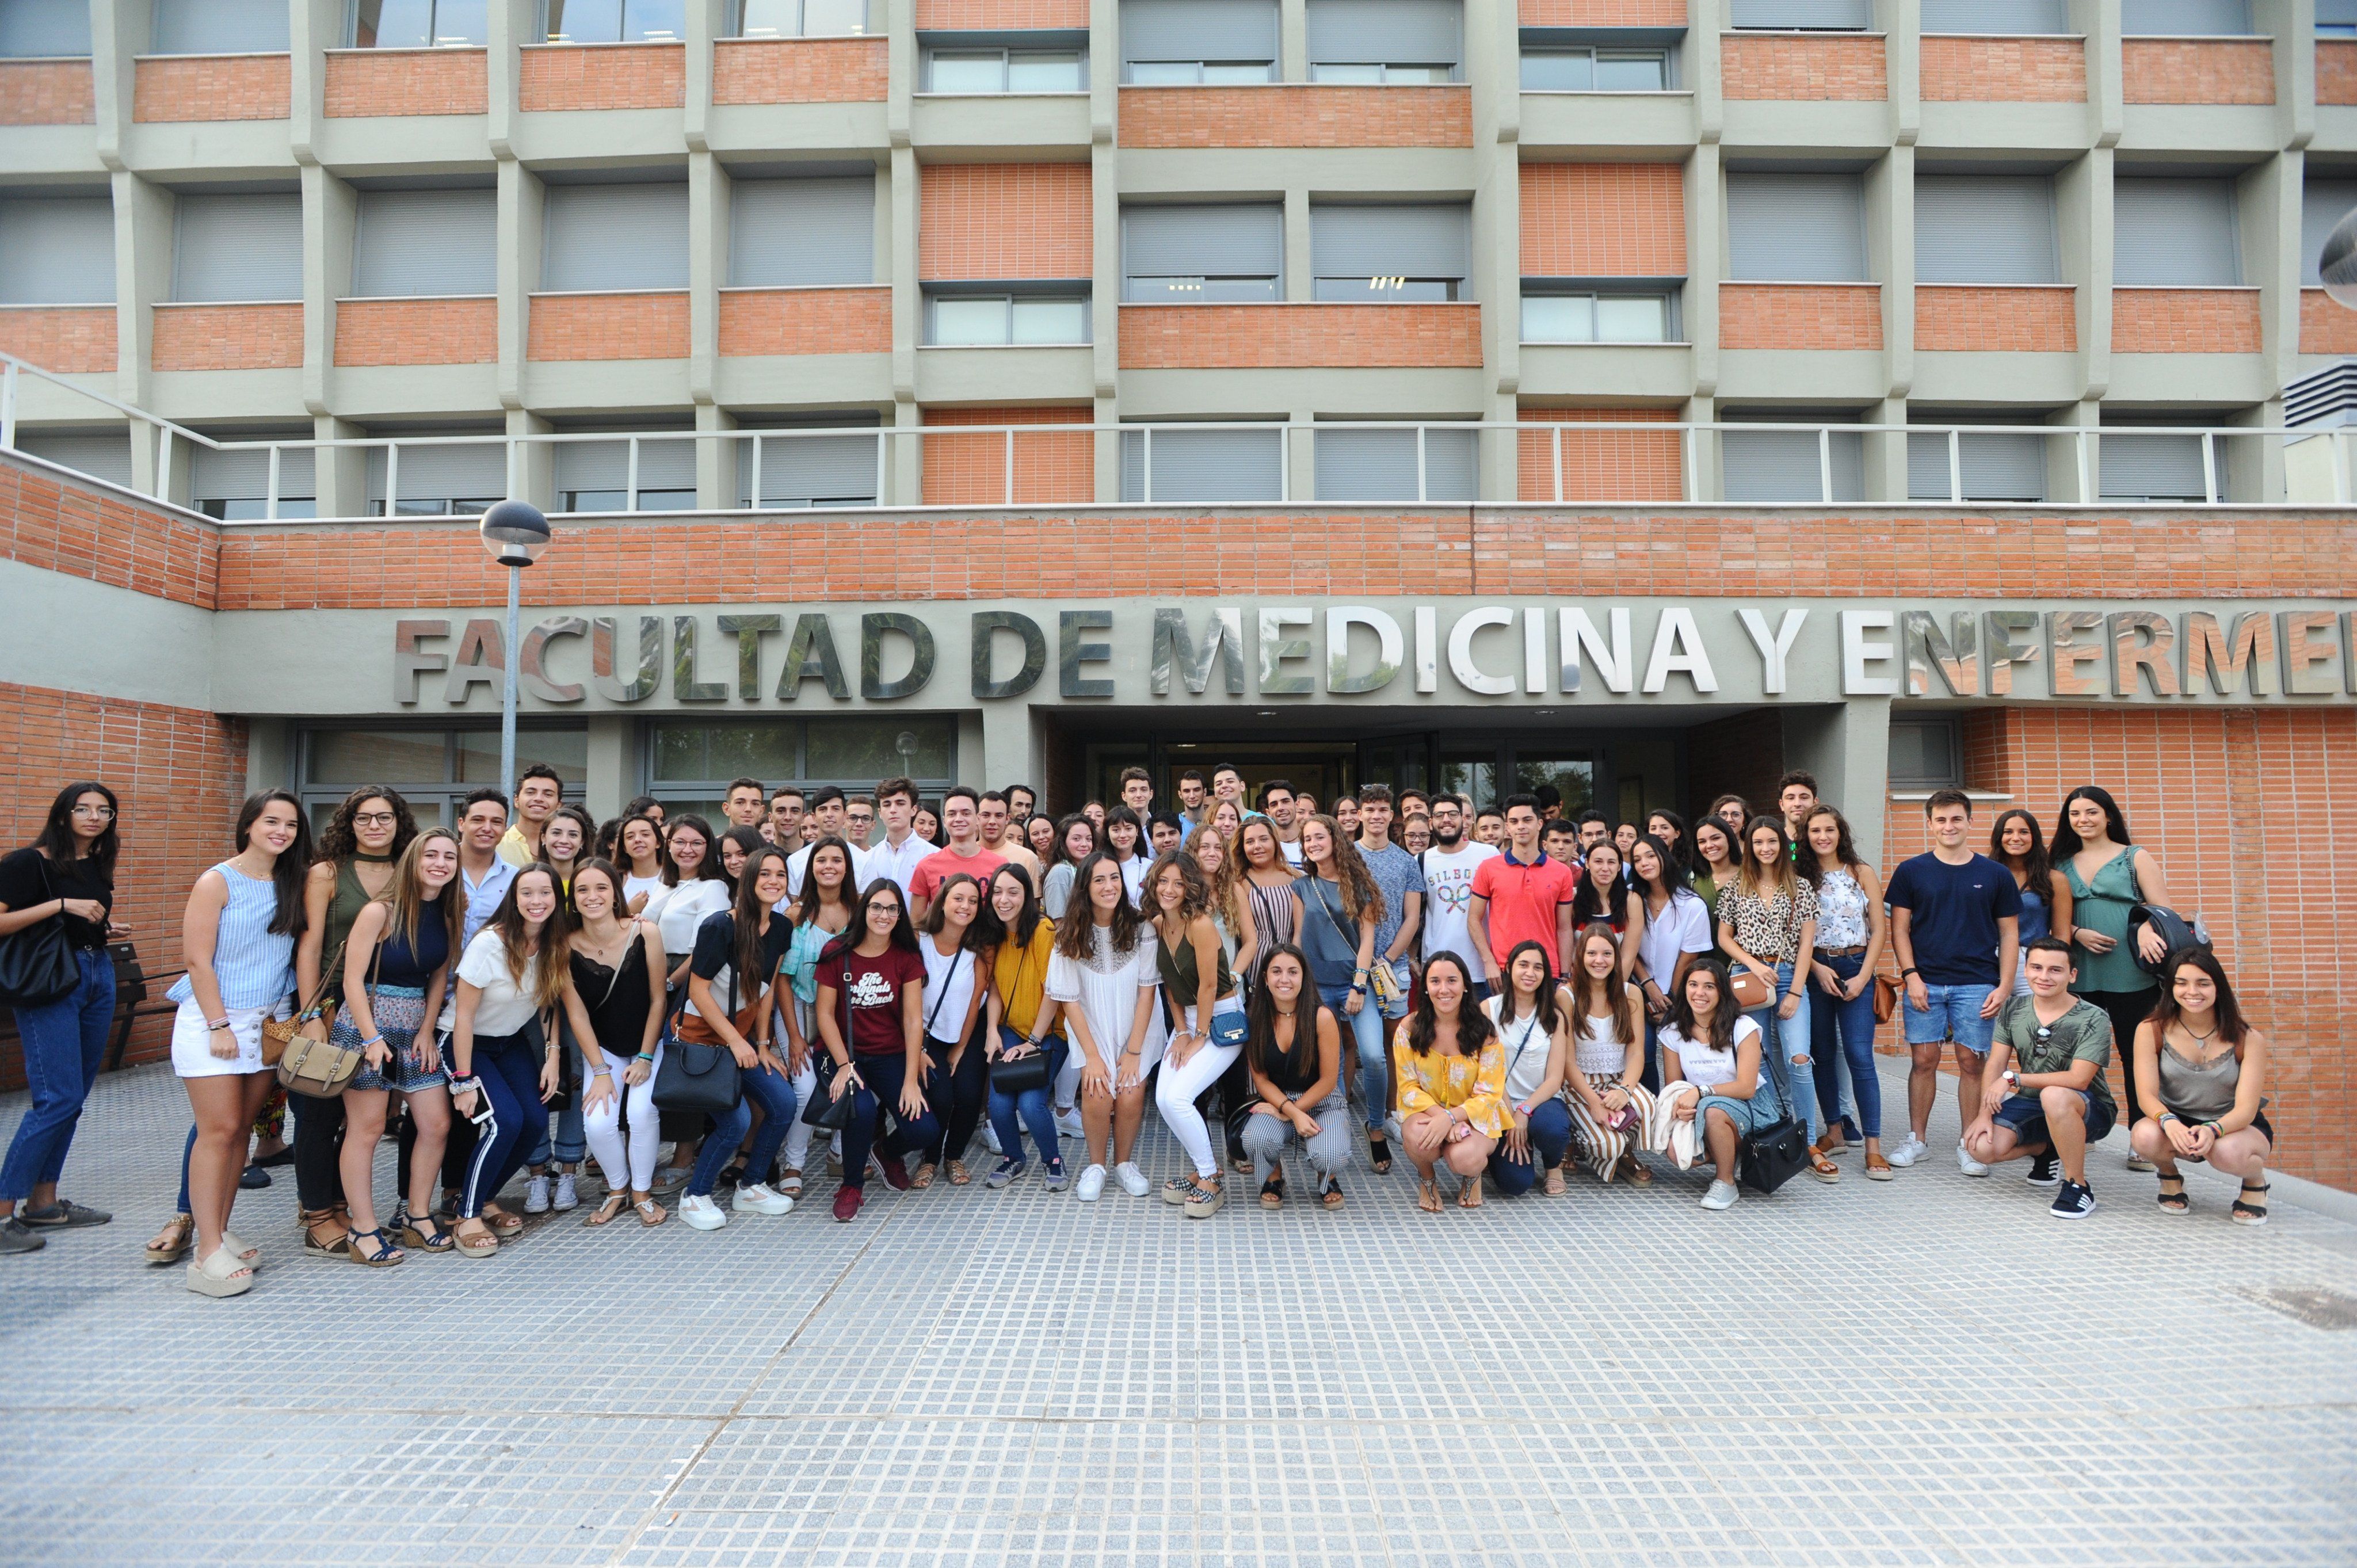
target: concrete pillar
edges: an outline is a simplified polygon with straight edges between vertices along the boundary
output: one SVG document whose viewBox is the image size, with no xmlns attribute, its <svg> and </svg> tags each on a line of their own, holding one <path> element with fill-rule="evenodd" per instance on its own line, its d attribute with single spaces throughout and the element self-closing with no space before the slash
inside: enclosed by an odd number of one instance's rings
<svg viewBox="0 0 2357 1568">
<path fill-rule="evenodd" d="M 591 714 L 587 723 L 587 762 L 584 809 L 598 822 L 619 814 L 623 804 L 637 793 L 637 757 L 633 745 L 635 725 L 631 716 L 622 714 Z"/>
<path fill-rule="evenodd" d="M 1282 298 L 1286 302 L 1308 302 L 1314 300 L 1314 265 L 1309 209 L 1309 193 L 1306 186 L 1288 187 L 1284 197 L 1284 214 Z"/>
<path fill-rule="evenodd" d="M 530 295 L 539 286 L 544 216 L 544 188 L 538 177 L 511 157 L 498 163 L 497 211 L 499 250 L 497 262 L 498 348 L 497 393 L 503 407 L 513 412 L 523 407 L 522 382 L 528 345 Z"/>
<path fill-rule="evenodd" d="M 1806 769 L 1816 776 L 1821 798 L 1837 807 L 1851 823 L 1856 847 L 1867 865 L 1880 865 L 1888 785 L 1890 701 L 1888 697 L 1852 697 L 1842 703 L 1790 707 L 1781 711 L 1785 768 Z"/>
<path fill-rule="evenodd" d="M 335 404 L 331 397 L 337 302 L 350 287 L 357 219 L 357 191 L 348 183 L 314 163 L 300 168 L 305 244 L 302 268 L 304 315 L 303 394 L 307 411 L 315 417 L 325 416 Z"/>
<path fill-rule="evenodd" d="M 966 715 L 980 730 L 970 751 L 962 728 L 959 778 L 979 788 L 997 788 L 1013 782 L 1028 782 L 1038 787 L 1037 766 L 1029 703 L 1024 699 L 1006 699 L 981 704 L 978 713 Z"/>
<path fill-rule="evenodd" d="M 1279 38 L 1278 76 L 1280 81 L 1290 82 L 1307 81 L 1309 78 L 1306 20 L 1306 0 L 1279 0 Z"/>
</svg>

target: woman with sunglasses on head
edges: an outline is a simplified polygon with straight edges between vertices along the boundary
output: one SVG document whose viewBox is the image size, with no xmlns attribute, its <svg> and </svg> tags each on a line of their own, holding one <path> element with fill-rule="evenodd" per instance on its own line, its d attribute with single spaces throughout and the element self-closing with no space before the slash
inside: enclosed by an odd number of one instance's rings
<svg viewBox="0 0 2357 1568">
<path fill-rule="evenodd" d="M 734 1059 L 742 1093 L 729 1111 L 716 1115 L 678 1207 L 681 1219 L 698 1231 L 721 1229 L 728 1219 L 711 1197 L 722 1170 L 750 1132 L 751 1144 L 731 1206 L 736 1212 L 781 1216 L 792 1209 L 793 1198 L 769 1187 L 767 1176 L 796 1118 L 797 1105 L 787 1064 L 772 1047 L 779 1004 L 777 983 L 791 937 L 791 925 L 774 909 L 786 899 L 789 883 L 787 852 L 763 843 L 746 854 L 732 909 L 707 918 L 699 928 L 690 961 L 686 1001 L 674 1031 L 681 1043 L 726 1048 Z M 759 1128 L 751 1126 L 756 1106 L 763 1113 Z"/>
<path fill-rule="evenodd" d="M 1281 1208 L 1286 1195 L 1282 1157 L 1288 1144 L 1297 1144 L 1318 1184 L 1320 1207 L 1336 1210 L 1345 1202 L 1339 1173 L 1348 1165 L 1351 1146 L 1348 1107 L 1341 1085 L 1341 1029 L 1331 1009 L 1321 1003 L 1308 979 L 1308 961 L 1299 949 L 1287 944 L 1267 955 L 1248 1010 L 1244 1056 L 1255 1098 L 1241 1134 L 1265 1208 Z"/>
<path fill-rule="evenodd" d="M 1567 1189 L 1561 1167 L 1569 1149 L 1573 1131 L 1571 1111 L 1563 1095 L 1570 1059 L 1568 1029 L 1573 1014 L 1568 993 L 1555 981 L 1548 945 L 1534 940 L 1519 942 L 1507 955 L 1501 989 L 1481 1004 L 1505 1053 L 1504 1100 L 1508 1121 L 1487 1170 L 1504 1196 L 1522 1196 L 1543 1177 L 1545 1194 L 1558 1197 Z"/>
<path fill-rule="evenodd" d="M 987 1101 L 986 1057 L 973 1042 L 988 987 L 982 975 L 993 957 L 985 949 L 981 884 L 968 873 L 953 873 L 940 883 L 920 929 L 919 951 L 926 965 L 924 993 L 926 1047 L 937 1131 L 924 1148 L 910 1187 L 928 1189 L 945 1163 L 951 1185 L 967 1186 L 973 1178 L 963 1159 Z"/>
<path fill-rule="evenodd" d="M 1002 1156 L 985 1181 L 992 1189 L 1003 1188 L 1023 1176 L 1029 1164 L 1022 1155 L 1021 1135 L 1028 1125 L 1042 1165 L 1047 1190 L 1060 1193 L 1069 1186 L 1052 1101 L 1069 1051 L 1060 1017 L 1060 1005 L 1046 994 L 1046 976 L 1053 960 L 1056 926 L 1042 914 L 1028 876 L 1017 867 L 1009 865 L 992 872 L 983 937 L 992 953 L 985 1038 L 989 1063 L 1013 1062 L 1035 1054 L 1045 1056 L 1042 1087 L 1014 1092 L 1003 1088 L 999 1073 L 990 1074 L 989 1113 Z"/>
<path fill-rule="evenodd" d="M 856 889 L 853 881 L 850 844 L 840 837 L 827 835 L 812 846 L 801 893 L 784 913 L 792 926 L 781 985 L 790 984 L 790 993 L 780 993 L 780 1022 L 786 1033 L 788 1073 L 799 1103 L 809 1104 L 817 1095 L 819 1043 L 814 1024 L 820 960 L 826 948 L 852 926 Z M 800 1199 L 813 1129 L 798 1116 L 787 1133 L 778 1189 Z"/>
<path fill-rule="evenodd" d="M 1229 1073 L 1242 1056 L 1244 1003 L 1209 908 L 1210 890 L 1194 858 L 1175 848 L 1163 854 L 1149 870 L 1145 883 L 1155 932 L 1158 977 L 1178 1023 L 1165 1052 L 1156 1088 L 1157 1109 L 1193 1166 L 1193 1176 L 1170 1178 L 1163 1187 L 1164 1201 L 1183 1206 L 1189 1218 L 1208 1218 L 1224 1200 L 1221 1174 L 1209 1127 L 1196 1102 Z"/>
<path fill-rule="evenodd" d="M 923 1011 L 926 968 L 899 885 L 878 877 L 857 898 L 850 929 L 822 954 L 815 1019 L 826 1057 L 821 1069 L 822 1086 L 831 1103 L 852 1095 L 852 1113 L 842 1133 L 844 1172 L 833 1211 L 838 1222 L 856 1219 L 861 1207 L 871 1153 L 890 1187 L 904 1191 L 911 1185 L 902 1156 L 907 1150 L 926 1147 L 936 1134 L 936 1122 L 927 1102 Z"/>
<path fill-rule="evenodd" d="M 659 1150 L 659 1114 L 651 1102 L 653 1076 L 661 1065 L 664 994 L 655 977 L 665 972 L 665 956 L 653 923 L 626 913 L 623 873 L 610 862 L 593 858 L 576 868 L 571 897 L 577 920 L 568 955 L 573 987 L 588 1015 L 594 1039 L 582 1042 L 585 1075 L 583 1133 L 606 1178 L 609 1194 L 584 1223 L 602 1227 L 616 1219 L 626 1205 L 634 1208 L 643 1228 L 661 1224 L 667 1214 L 652 1198 L 653 1175 Z M 600 1064 L 609 1076 L 598 1082 Z"/>
<path fill-rule="evenodd" d="M 1507 1127 L 1504 1051 L 1485 1013 L 1471 1004 L 1472 976 L 1458 954 L 1443 951 L 1428 959 L 1416 1008 L 1399 1026 L 1393 1047 L 1405 1150 L 1419 1176 L 1418 1208 L 1427 1213 L 1442 1212 L 1436 1166 L 1444 1161 L 1460 1178 L 1459 1208 L 1481 1207 L 1480 1179 Z"/>
<path fill-rule="evenodd" d="M 1059 925 L 1045 993 L 1059 1004 L 1082 1065 L 1081 1088 L 1091 1162 L 1081 1175 L 1074 1197 L 1084 1203 L 1098 1200 L 1108 1178 L 1108 1154 L 1125 1193 L 1144 1197 L 1152 1186 L 1131 1158 L 1143 1112 L 1146 1080 L 1162 1055 L 1157 938 L 1131 901 L 1121 862 L 1108 850 L 1093 854 L 1078 868 L 1074 910 Z"/>
</svg>

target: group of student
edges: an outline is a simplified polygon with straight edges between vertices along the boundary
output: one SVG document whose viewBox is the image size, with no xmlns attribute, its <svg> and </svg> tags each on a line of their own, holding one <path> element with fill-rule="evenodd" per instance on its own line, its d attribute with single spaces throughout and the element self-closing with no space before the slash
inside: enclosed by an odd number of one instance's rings
<svg viewBox="0 0 2357 1568">
<path fill-rule="evenodd" d="M 296 797 L 266 789 L 244 802 L 231 854 L 199 878 L 187 903 L 171 1053 L 193 1112 L 177 1216 L 145 1250 L 219 1296 L 251 1288 L 261 1249 L 229 1229 L 240 1187 L 263 1184 L 278 1075 L 264 1063 L 265 1022 L 358 1051 L 361 1067 L 340 1094 L 295 1098 L 291 1162 L 306 1252 L 386 1267 L 414 1254 L 494 1255 L 525 1227 L 499 1196 L 521 1174 L 526 1213 L 580 1206 L 576 1177 L 593 1156 L 606 1186 L 589 1226 L 785 1215 L 824 1158 L 836 1177 L 832 1211 L 856 1219 L 871 1174 L 897 1190 L 967 1185 L 978 1131 L 995 1160 L 978 1179 L 991 1189 L 1031 1179 L 1083 1201 L 1157 1190 L 1135 1157 L 1148 1094 L 1183 1155 L 1159 1195 L 1191 1219 L 1223 1206 L 1229 1176 L 1250 1175 L 1260 1204 L 1293 1201 L 1286 1156 L 1308 1187 L 1300 1201 L 1337 1209 L 1360 1146 L 1381 1176 L 1403 1151 L 1421 1208 L 1565 1190 L 1575 1160 L 1601 1182 L 1651 1187 L 1656 1165 L 1708 1167 L 1706 1209 L 1736 1202 L 1747 1142 L 1791 1124 L 1806 1135 L 1806 1169 L 1836 1183 L 1848 1151 L 1870 1180 L 1918 1163 L 1944 1058 L 1954 1051 L 1964 1174 L 2027 1160 L 2053 1214 L 2095 1208 L 2084 1151 L 2122 1118 L 2105 1077 L 2123 1039 L 2134 1168 L 2158 1170 L 2164 1212 L 2190 1208 L 2180 1165 L 2203 1160 L 2244 1181 L 2231 1216 L 2263 1224 L 2272 1132 L 2263 1112 L 2266 1046 L 2206 944 L 2169 948 L 2147 912 L 2169 903 L 2160 868 L 2104 789 L 2066 797 L 2050 840 L 2029 811 L 2000 812 L 1984 854 L 1970 843 L 1974 802 L 1959 790 L 1926 802 L 1932 845 L 1884 883 L 1857 854 L 1846 820 L 1797 771 L 1770 809 L 1724 796 L 1692 824 L 1672 811 L 1565 820 L 1558 798 L 1519 792 L 1479 811 L 1463 797 L 1379 786 L 1331 802 L 1330 811 L 1282 779 L 1249 801 L 1237 768 L 1180 776 L 1178 810 L 1158 812 L 1144 769 L 1129 769 L 1118 799 L 1054 819 L 1028 789 L 952 789 L 929 809 L 906 778 L 869 795 L 736 780 L 721 803 L 723 826 L 645 798 L 598 825 L 550 768 L 525 768 L 512 799 L 479 789 L 447 827 L 418 825 L 398 791 L 353 790 L 316 836 Z M 16 1008 L 33 1099 L 0 1173 L 0 1252 L 105 1220 L 57 1187 L 114 1005 L 108 939 L 121 829 L 113 792 L 78 781 L 59 793 L 38 841 L 0 860 L 0 940 L 53 919 L 79 965 L 68 996 Z M 1886 1149 L 1875 1061 L 1878 983 L 1911 1052 L 1907 1131 Z M 693 1112 L 665 1090 L 693 1063 L 733 1063 L 736 1090 Z M 390 1129 L 398 1143 L 397 1184 L 388 1215 L 372 1174 Z"/>
</svg>

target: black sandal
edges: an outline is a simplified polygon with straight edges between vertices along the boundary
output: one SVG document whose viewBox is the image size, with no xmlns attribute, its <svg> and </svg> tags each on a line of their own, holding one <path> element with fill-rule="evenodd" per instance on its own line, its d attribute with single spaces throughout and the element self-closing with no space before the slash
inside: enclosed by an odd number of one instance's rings
<svg viewBox="0 0 2357 1568">
<path fill-rule="evenodd" d="M 1261 1187 L 1259 1195 L 1261 1206 L 1265 1208 L 1275 1209 L 1283 1208 L 1285 1183 L 1283 1176 L 1279 1173 L 1271 1176 Z"/>
<path fill-rule="evenodd" d="M 411 1215 L 404 1207 L 387 1226 L 404 1249 L 413 1249 L 430 1255 L 446 1254 L 455 1250 L 456 1242 L 452 1230 L 436 1217 L 429 1215 L 421 1219 Z"/>
<path fill-rule="evenodd" d="M 2157 1198 L 2158 1205 L 2166 1213 L 2181 1215 L 2190 1212 L 2190 1200 L 2186 1192 L 2182 1175 L 2160 1176 L 2161 1188 Z M 2172 1182 L 2177 1189 L 2173 1192 L 2167 1189 Z"/>
<path fill-rule="evenodd" d="M 405 1262 L 407 1253 L 390 1240 L 383 1228 L 351 1231 L 348 1254 L 351 1262 L 373 1268 L 391 1267 Z"/>
<path fill-rule="evenodd" d="M 1380 1133 L 1372 1133 L 1368 1137 L 1370 1165 L 1374 1174 L 1387 1174 L 1392 1167 L 1392 1155 L 1386 1137 Z"/>
<path fill-rule="evenodd" d="M 2235 1223 L 2249 1226 L 2262 1226 L 2268 1221 L 2268 1207 L 2265 1203 L 2252 1204 L 2239 1197 L 2231 1206 L 2230 1218 Z M 2263 1196 L 2271 1190 L 2271 1184 L 2263 1184 L 2255 1188 L 2244 1184 L 2240 1190 L 2244 1194 L 2256 1193 Z"/>
<path fill-rule="evenodd" d="M 1330 1176 L 1326 1179 L 1320 1193 L 1320 1204 L 1327 1209 L 1337 1209 L 1344 1205 L 1344 1194 L 1339 1179 Z"/>
</svg>

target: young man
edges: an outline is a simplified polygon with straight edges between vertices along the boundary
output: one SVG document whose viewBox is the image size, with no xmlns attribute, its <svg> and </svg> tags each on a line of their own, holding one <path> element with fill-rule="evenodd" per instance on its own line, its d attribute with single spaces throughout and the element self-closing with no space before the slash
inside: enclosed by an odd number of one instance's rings
<svg viewBox="0 0 2357 1568">
<path fill-rule="evenodd" d="M 1203 773 L 1200 769 L 1189 768 L 1181 772 L 1177 782 L 1177 792 L 1189 835 L 1206 820 L 1211 803 Z"/>
<path fill-rule="evenodd" d="M 1186 836 L 1182 829 L 1182 818 L 1177 812 L 1157 811 L 1148 820 L 1148 841 L 1150 855 L 1156 858 L 1181 846 Z"/>
<path fill-rule="evenodd" d="M 1390 964 L 1398 985 L 1399 1002 L 1384 1011 L 1386 1019 L 1405 1017 L 1413 973 L 1408 956 L 1416 952 L 1427 888 L 1417 857 L 1392 842 L 1393 807 L 1390 789 L 1380 783 L 1368 786 L 1358 799 L 1358 851 L 1383 896 L 1384 913 L 1374 933 L 1374 952 L 1378 961 Z"/>
<path fill-rule="evenodd" d="M 1301 869 L 1300 831 L 1296 820 L 1296 792 L 1289 780 L 1269 779 L 1261 787 L 1260 802 L 1261 810 L 1274 828 L 1280 850 L 1290 866 L 1297 870 Z"/>
<path fill-rule="evenodd" d="M 1503 811 L 1493 806 L 1480 810 L 1475 816 L 1473 835 L 1476 841 L 1493 849 L 1501 848 L 1506 841 L 1506 833 Z"/>
<path fill-rule="evenodd" d="M 770 842 L 790 852 L 802 843 L 801 829 L 805 814 L 806 794 L 799 786 L 789 785 L 781 787 L 772 793 L 770 802 Z"/>
<path fill-rule="evenodd" d="M 1481 864 L 1497 856 L 1498 850 L 1468 836 L 1466 817 L 1470 805 L 1462 797 L 1442 794 L 1429 800 L 1431 846 L 1422 856 L 1421 870 L 1429 894 L 1421 945 L 1426 959 L 1447 950 L 1461 959 L 1474 976 L 1485 975 L 1489 967 L 1468 926 L 1473 879 Z M 1485 1001 L 1490 989 L 1486 980 L 1476 979 L 1476 988 Z"/>
<path fill-rule="evenodd" d="M 1804 825 L 1807 818 L 1820 801 L 1814 775 L 1803 770 L 1787 771 L 1780 779 L 1778 786 L 1778 805 L 1789 837 L 1793 843 L 1796 854 L 1806 842 Z"/>
<path fill-rule="evenodd" d="M 563 804 L 563 782 L 554 768 L 544 764 L 533 764 L 521 770 L 516 786 L 515 823 L 497 841 L 497 857 L 519 869 L 539 860 L 541 833 L 548 821 Z"/>
<path fill-rule="evenodd" d="M 1397 813 L 1402 822 L 1412 816 L 1430 816 L 1433 799 L 1426 792 L 1413 788 L 1397 791 L 1396 800 Z"/>
<path fill-rule="evenodd" d="M 496 912 L 517 872 L 532 860 L 512 861 L 504 853 L 509 839 L 507 805 L 497 789 L 485 788 L 470 792 L 459 804 L 460 882 L 467 902 L 462 939 L 470 941 Z"/>
<path fill-rule="evenodd" d="M 1352 840 L 1358 839 L 1361 832 L 1361 799 L 1345 794 L 1338 797 L 1333 804 L 1332 814 L 1344 837 Z"/>
<path fill-rule="evenodd" d="M 1582 812 L 1577 820 L 1575 830 L 1577 854 L 1583 857 L 1596 843 L 1611 839 L 1613 829 L 1610 820 L 1599 811 L 1592 808 Z"/>
<path fill-rule="evenodd" d="M 803 827 L 816 828 L 816 838 L 792 849 L 788 857 L 789 901 L 799 897 L 815 843 L 830 836 L 846 836 L 847 800 L 843 789 L 834 786 L 823 786 L 810 797 L 811 810 Z M 851 847 L 851 875 L 855 887 L 864 887 L 872 877 L 868 854 L 854 843 Z"/>
<path fill-rule="evenodd" d="M 985 848 L 1023 869 L 1038 893 L 1044 873 L 1036 856 L 1014 828 L 1009 803 L 1001 791 L 988 790 L 977 797 L 976 813 L 981 841 Z"/>
<path fill-rule="evenodd" d="M 1964 1133 L 1965 1147 L 1985 1167 L 2016 1158 L 2030 1158 L 2029 1185 L 2043 1187 L 2061 1185 L 2049 1212 L 2058 1219 L 2083 1219 L 2098 1207 L 2083 1169 L 2086 1146 L 2105 1137 L 2116 1122 L 2116 1109 L 2104 1078 L 2113 1047 L 2111 1019 L 2103 1008 L 2070 993 L 2076 970 L 2068 943 L 2047 936 L 2030 943 L 2023 962 L 2030 994 L 2008 997 L 1997 1015 L 1980 1097 L 1980 1111 Z"/>
<path fill-rule="evenodd" d="M 848 799 L 845 810 L 846 834 L 854 847 L 865 850 L 868 846 L 873 836 L 876 820 L 876 805 L 871 798 L 863 796 Z"/>
<path fill-rule="evenodd" d="M 1030 786 L 1019 783 L 1006 786 L 1002 789 L 1007 803 L 1011 821 L 1018 823 L 1026 822 L 1036 813 L 1037 793 Z"/>
<path fill-rule="evenodd" d="M 1889 935 L 1904 986 L 1903 1031 L 1911 1052 L 1909 1093 L 1910 1131 L 1907 1139 L 1887 1155 L 1893 1165 L 1911 1165 L 1927 1152 L 1922 1137 L 1934 1100 L 1943 1046 L 1954 1046 L 1960 1118 L 1968 1127 L 1979 1118 L 1981 1074 L 1991 1039 L 1991 1022 L 2007 993 L 1998 988 L 1999 977 L 2015 973 L 2020 896 L 2010 871 L 1966 845 L 1973 805 L 1962 790 L 1935 790 L 1925 804 L 1935 847 L 1905 862 L 1893 872 L 1884 897 L 1890 910 Z M 1956 1149 L 1960 1166 L 1967 1176 L 1986 1176 L 1986 1168 L 1960 1140 Z"/>
<path fill-rule="evenodd" d="M 1569 822 L 1557 818 L 1544 822 L 1541 832 L 1541 847 L 1548 855 L 1576 867 L 1584 858 L 1586 847 L 1580 828 Z"/>
<path fill-rule="evenodd" d="M 916 836 L 912 825 L 918 804 L 917 786 L 906 776 L 883 779 L 877 785 L 876 808 L 883 825 L 883 836 L 866 853 L 863 887 L 878 877 L 890 880 L 901 889 L 904 900 L 908 899 L 918 865 L 937 847 Z"/>
<path fill-rule="evenodd" d="M 766 789 L 759 780 L 749 778 L 739 778 L 730 783 L 724 797 L 723 812 L 732 826 L 758 827 L 765 813 Z"/>
<path fill-rule="evenodd" d="M 1133 766 L 1124 768 L 1120 776 L 1118 789 L 1121 801 L 1137 814 L 1141 822 L 1146 822 L 1152 814 L 1155 790 L 1151 776 L 1144 768 Z"/>
<path fill-rule="evenodd" d="M 1245 786 L 1239 768 L 1234 764 L 1220 764 L 1212 769 L 1211 779 L 1213 803 L 1223 800 L 1232 804 L 1238 812 L 1240 822 L 1259 814 L 1252 809 L 1247 799 Z"/>
<path fill-rule="evenodd" d="M 1555 961 L 1555 974 L 1559 978 L 1569 972 L 1576 937 L 1573 907 L 1576 880 L 1570 866 L 1547 855 L 1541 847 L 1538 799 L 1531 793 L 1515 793 L 1504 801 L 1504 824 L 1509 844 L 1497 857 L 1484 862 L 1474 873 L 1468 924 L 1486 983 L 1494 990 L 1501 984 L 1506 955 L 1525 940 L 1543 942 Z"/>
<path fill-rule="evenodd" d="M 924 857 L 917 866 L 908 890 L 910 919 L 920 924 L 942 882 L 949 876 L 963 871 L 986 886 L 992 873 L 1007 863 L 1005 857 L 985 846 L 980 834 L 977 791 L 962 784 L 948 790 L 939 810 L 947 845 Z"/>
</svg>

